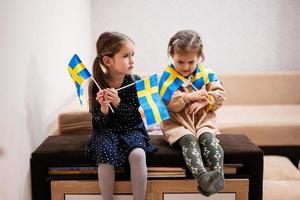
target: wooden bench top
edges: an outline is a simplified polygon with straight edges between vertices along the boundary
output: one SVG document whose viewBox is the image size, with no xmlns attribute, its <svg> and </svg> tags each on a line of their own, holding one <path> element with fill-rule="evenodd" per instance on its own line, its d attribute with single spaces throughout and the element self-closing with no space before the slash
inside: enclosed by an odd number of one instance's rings
<svg viewBox="0 0 300 200">
<path fill-rule="evenodd" d="M 43 197 L 49 193 L 50 182 L 51 178 L 48 173 L 49 167 L 88 166 L 95 166 L 92 162 L 85 157 L 85 147 L 90 136 L 88 135 L 78 133 L 80 134 L 50 136 L 32 153 L 31 158 L 32 189 L 34 196 L 33 200 Z M 224 151 L 224 165 L 229 164 L 241 164 L 243 167 L 239 169 L 236 175 L 236 178 L 248 176 L 249 180 L 249 185 L 251 192 L 250 199 L 258 199 L 262 194 L 263 166 L 263 152 L 252 142 L 244 135 L 240 134 L 221 134 L 217 136 Z M 170 147 L 163 139 L 162 135 L 150 135 L 150 143 L 154 145 L 159 149 L 156 152 L 147 154 L 147 167 L 156 167 L 154 166 L 165 167 L 184 167 L 186 166 L 182 157 L 181 150 L 178 148 Z"/>
</svg>

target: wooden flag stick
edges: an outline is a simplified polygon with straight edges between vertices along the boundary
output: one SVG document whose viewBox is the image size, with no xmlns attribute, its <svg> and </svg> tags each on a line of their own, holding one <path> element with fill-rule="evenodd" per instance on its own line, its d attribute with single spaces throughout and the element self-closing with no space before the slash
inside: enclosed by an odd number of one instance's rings
<svg viewBox="0 0 300 200">
<path fill-rule="evenodd" d="M 127 85 L 120 88 L 116 89 L 118 91 L 124 89 L 133 85 L 136 84 L 136 83 L 141 81 L 145 79 L 146 78 L 142 79 Z"/>
<path fill-rule="evenodd" d="M 102 90 L 92 75 L 91 77 L 92 79 L 100 91 Z M 112 112 L 113 114 L 114 112 L 114 111 L 110 104 L 109 103 L 109 107 Z"/>
<path fill-rule="evenodd" d="M 127 85 L 120 88 L 116 89 L 118 91 L 126 88 L 131 86 L 135 84 L 135 82 L 132 83 Z"/>
<path fill-rule="evenodd" d="M 193 89 L 197 91 L 198 90 L 192 83 L 191 81 L 190 83 L 193 88 Z"/>
</svg>

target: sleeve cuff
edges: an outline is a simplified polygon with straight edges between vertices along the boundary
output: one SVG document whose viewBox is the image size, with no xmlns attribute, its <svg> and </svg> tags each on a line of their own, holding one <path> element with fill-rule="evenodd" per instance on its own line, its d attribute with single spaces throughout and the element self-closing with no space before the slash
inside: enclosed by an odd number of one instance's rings
<svg viewBox="0 0 300 200">
<path fill-rule="evenodd" d="M 209 94 L 208 95 L 209 103 L 206 107 L 206 111 L 208 112 L 209 110 L 213 109 L 213 108 L 215 104 L 215 99 L 213 95 Z"/>
</svg>

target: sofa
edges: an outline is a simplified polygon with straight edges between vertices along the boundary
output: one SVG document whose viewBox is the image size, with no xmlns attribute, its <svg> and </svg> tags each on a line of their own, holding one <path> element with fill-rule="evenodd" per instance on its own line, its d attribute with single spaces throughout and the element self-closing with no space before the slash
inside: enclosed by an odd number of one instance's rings
<svg viewBox="0 0 300 200">
<path fill-rule="evenodd" d="M 300 71 L 296 72 L 291 72 L 251 74 L 235 74 L 221 75 L 220 78 L 227 92 L 227 99 L 223 107 L 218 112 L 218 127 L 222 133 L 242 133 L 246 135 L 264 151 L 264 169 L 263 200 L 293 200 L 300 199 L 300 166 L 299 162 L 300 156 L 300 85 L 298 81 L 300 80 Z"/>
<path fill-rule="evenodd" d="M 287 199 L 291 200 L 300 198 L 299 190 L 295 190 L 300 187 L 299 171 L 300 147 L 300 85 L 297 80 L 300 80 L 300 71 L 294 72 L 259 73 L 229 74 L 221 74 L 219 77 L 227 92 L 227 99 L 222 108 L 217 111 L 218 125 L 221 133 L 232 134 L 244 134 L 253 142 L 263 150 L 264 154 L 264 194 L 263 196 L 265 200 Z M 57 134 L 71 134 L 80 130 L 82 134 L 90 134 L 91 130 L 91 117 L 88 112 L 80 109 L 77 102 L 71 105 L 58 116 L 58 127 Z M 158 127 L 148 127 L 149 134 L 158 135 L 162 134 Z"/>
<path fill-rule="evenodd" d="M 221 132 L 239 133 L 243 133 L 248 136 L 251 140 L 259 146 L 296 146 L 300 144 L 300 86 L 299 82 L 300 78 L 300 71 L 295 72 L 291 72 L 251 74 L 233 74 L 221 75 L 220 77 L 227 92 L 227 99 L 224 106 L 218 112 L 218 126 Z"/>
<path fill-rule="evenodd" d="M 217 122 L 221 133 L 228 133 L 233 134 L 238 133 L 242 133 L 251 139 L 254 143 L 263 148 L 267 148 L 266 151 L 272 148 L 279 149 L 276 147 L 298 147 L 300 144 L 300 85 L 297 80 L 300 80 L 300 71 L 284 72 L 253 74 L 246 73 L 242 74 L 221 74 L 219 77 L 223 84 L 227 92 L 227 98 L 223 106 L 217 112 Z M 90 133 L 91 127 L 91 117 L 86 108 L 82 109 L 76 100 L 67 107 L 58 117 L 58 134 L 65 133 L 71 133 L 79 128 L 86 133 Z M 150 131 L 155 130 L 159 130 L 150 133 L 161 134 L 159 127 L 148 127 Z M 293 163 L 297 165 L 298 154 L 295 159 L 293 157 Z"/>
<path fill-rule="evenodd" d="M 223 106 L 217 112 L 217 122 L 221 133 L 243 133 L 259 146 L 300 146 L 300 85 L 297 80 L 300 80 L 300 71 L 292 72 L 250 74 L 221 74 L 219 77 L 225 87 L 227 94 L 227 98 Z M 81 108 L 76 98 L 58 117 L 58 129 L 57 134 L 66 133 L 71 133 L 79 128 L 85 133 L 90 133 L 91 127 L 91 117 L 86 108 Z M 157 130 L 157 127 L 147 127 L 151 130 Z"/>
<path fill-rule="evenodd" d="M 264 156 L 264 168 L 263 191 L 263 200 L 296 200 L 300 199 L 300 171 L 287 157 L 283 156 L 271 155 L 267 155 L 269 156 Z"/>
</svg>

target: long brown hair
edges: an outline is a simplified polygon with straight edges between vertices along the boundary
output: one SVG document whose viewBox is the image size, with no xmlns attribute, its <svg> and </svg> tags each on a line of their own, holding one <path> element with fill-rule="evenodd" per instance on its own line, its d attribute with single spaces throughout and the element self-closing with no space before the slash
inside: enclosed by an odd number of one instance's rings
<svg viewBox="0 0 300 200">
<path fill-rule="evenodd" d="M 94 79 L 98 83 L 102 90 L 108 87 L 109 87 L 107 74 L 104 71 L 102 67 L 107 68 L 104 63 L 103 60 L 103 56 L 107 56 L 111 58 L 120 51 L 120 50 L 122 46 L 127 41 L 133 42 L 129 37 L 123 34 L 116 32 L 103 32 L 99 37 L 96 44 L 97 55 L 94 61 L 92 70 Z M 93 109 L 97 102 L 95 98 L 96 98 L 96 95 L 99 90 L 95 83 L 91 80 L 89 84 L 89 109 L 91 113 Z"/>
<path fill-rule="evenodd" d="M 201 39 L 199 34 L 196 32 L 192 30 L 181 30 L 183 31 L 179 31 L 172 37 L 171 38 L 168 45 L 168 55 L 172 57 L 173 57 L 175 53 L 183 53 L 193 51 L 197 52 L 198 57 L 202 59 L 202 61 L 204 60 L 203 47 Z"/>
</svg>

